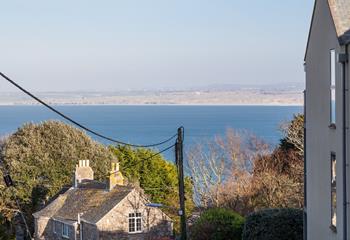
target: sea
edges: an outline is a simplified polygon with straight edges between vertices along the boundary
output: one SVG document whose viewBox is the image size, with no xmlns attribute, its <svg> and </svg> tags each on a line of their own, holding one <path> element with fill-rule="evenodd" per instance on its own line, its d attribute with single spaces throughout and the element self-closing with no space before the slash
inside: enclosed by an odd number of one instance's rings
<svg viewBox="0 0 350 240">
<path fill-rule="evenodd" d="M 297 106 L 190 106 L 168 105 L 143 105 L 133 106 L 129 105 L 121 106 L 113 106 L 101 105 L 97 106 L 75 105 L 69 106 L 65 105 L 63 106 L 55 106 L 58 110 L 87 127 L 106 136 L 128 143 L 146 145 L 163 141 L 176 133 L 178 127 L 183 126 L 185 130 L 184 143 L 186 151 L 198 143 L 212 139 L 216 136 L 223 136 L 228 129 L 233 129 L 239 132 L 243 132 L 253 134 L 264 140 L 272 146 L 277 145 L 282 135 L 280 128 L 281 124 L 291 120 L 294 114 L 303 113 L 303 106 Z M 42 106 L 0 106 L 0 136 L 5 136 L 14 132 L 25 123 L 30 122 L 38 123 L 47 120 L 60 120 L 67 122 L 56 114 Z M 173 150 L 162 153 L 169 161 L 173 161 L 174 157 Z M 90 134 L 93 139 L 106 145 L 113 144 L 113 143 Z M 163 145 L 154 150 L 162 150 L 172 143 Z"/>
</svg>

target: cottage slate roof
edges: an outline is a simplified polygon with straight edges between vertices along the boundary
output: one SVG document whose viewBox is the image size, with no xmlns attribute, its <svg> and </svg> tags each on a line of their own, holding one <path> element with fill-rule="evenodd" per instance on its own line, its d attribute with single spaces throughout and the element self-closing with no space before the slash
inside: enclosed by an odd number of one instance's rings
<svg viewBox="0 0 350 240">
<path fill-rule="evenodd" d="M 335 25 L 336 31 L 341 45 L 342 44 L 346 44 L 350 43 L 350 1 L 348 0 L 328 0 L 329 5 L 331 13 Z"/>
<path fill-rule="evenodd" d="M 106 214 L 129 194 L 135 189 L 130 186 L 117 186 L 110 191 L 105 190 L 106 188 L 94 181 L 91 182 L 77 188 L 71 188 L 67 191 L 59 196 L 42 210 L 33 214 L 36 217 L 46 217 L 64 221 L 78 221 L 78 214 L 80 214 L 81 219 L 85 220 L 91 223 L 96 223 Z"/>
</svg>

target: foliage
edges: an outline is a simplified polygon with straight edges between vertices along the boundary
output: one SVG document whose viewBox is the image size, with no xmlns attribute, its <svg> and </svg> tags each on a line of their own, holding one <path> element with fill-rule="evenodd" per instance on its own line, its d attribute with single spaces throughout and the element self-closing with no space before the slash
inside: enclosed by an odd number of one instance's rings
<svg viewBox="0 0 350 240">
<path fill-rule="evenodd" d="M 212 207 L 222 207 L 229 208 L 243 215 L 245 215 L 257 210 L 268 208 L 302 208 L 303 204 L 303 164 L 303 115 L 296 115 L 292 121 L 284 125 L 283 131 L 284 135 L 280 144 L 273 150 L 263 141 L 253 136 L 245 134 L 239 133 L 233 130 L 228 130 L 225 137 L 217 137 L 213 140 L 199 145 L 193 148 L 188 152 L 189 168 L 194 183 L 195 197 L 199 205 L 205 208 Z"/>
<path fill-rule="evenodd" d="M 304 195 L 303 190 L 304 186 L 303 173 L 304 166 L 303 151 L 303 143 L 304 139 L 303 134 L 303 123 L 304 119 L 303 115 L 296 115 L 290 123 L 286 124 L 287 128 L 284 129 L 285 136 L 281 140 L 281 144 L 270 154 L 257 157 L 254 162 L 252 185 L 253 189 L 252 190 L 253 194 L 251 197 L 255 209 L 270 208 L 302 208 Z"/>
<path fill-rule="evenodd" d="M 2 215 L 1 213 L 0 216 L 0 240 L 14 240 L 15 238 L 12 234 L 12 229 L 13 231 L 11 224 L 10 226 L 10 222 L 5 219 Z"/>
<path fill-rule="evenodd" d="M 213 208 L 204 212 L 191 228 L 191 239 L 196 240 L 205 240 L 209 239 L 216 240 L 241 240 L 242 235 L 242 231 L 244 223 L 244 218 L 238 214 L 230 210 L 219 208 Z"/>
<path fill-rule="evenodd" d="M 121 170 L 126 177 L 131 181 L 138 184 L 150 198 L 151 201 L 155 203 L 160 203 L 172 208 L 163 209 L 177 222 L 178 221 L 177 212 L 179 200 L 178 195 L 178 180 L 177 169 L 175 165 L 166 160 L 160 155 L 153 156 L 156 152 L 148 149 L 140 148 L 135 149 L 125 146 L 118 146 L 114 147 L 110 147 L 115 156 L 119 159 Z M 194 206 L 193 197 L 192 183 L 190 178 L 186 177 L 185 180 L 185 186 L 186 208 L 187 213 L 191 213 Z M 146 162 L 145 159 L 149 159 Z"/>
<path fill-rule="evenodd" d="M 246 219 L 243 232 L 243 240 L 298 240 L 303 239 L 303 214 L 302 210 L 296 209 L 269 209 L 265 210 L 251 214 Z"/>
<path fill-rule="evenodd" d="M 29 219 L 31 218 L 33 212 L 37 211 L 40 205 L 56 194 L 63 186 L 72 184 L 72 174 L 78 160 L 85 159 L 89 159 L 95 174 L 95 178 L 99 180 L 104 180 L 109 167 L 110 160 L 114 157 L 108 149 L 102 145 L 95 142 L 82 131 L 61 122 L 55 121 L 49 121 L 38 124 L 26 124 L 20 128 L 13 134 L 6 139 L 1 146 L 1 157 L 4 163 L 2 170 L 9 170 L 16 185 L 14 189 L 4 187 L 4 182 L 0 186 L 3 190 L 0 193 L 0 212 L 7 222 L 12 221 L 15 212 L 17 208 L 14 202 L 14 198 L 12 192 L 18 197 L 22 207 Z M 33 221 L 29 221 L 31 226 Z"/>
<path fill-rule="evenodd" d="M 217 136 L 214 140 L 198 144 L 187 153 L 188 163 L 188 168 L 194 183 L 194 188 L 196 196 L 197 204 L 203 207 L 223 207 L 223 204 L 227 204 L 231 197 L 236 196 L 240 196 L 246 191 L 246 187 L 251 177 L 251 169 L 253 164 L 253 160 L 256 154 L 262 154 L 268 151 L 268 145 L 254 136 L 239 133 L 229 128 L 224 138 Z"/>
<path fill-rule="evenodd" d="M 231 209 L 243 215 L 245 215 L 254 210 L 251 199 L 252 193 L 252 188 L 251 184 L 253 176 L 252 170 L 256 156 L 264 156 L 270 153 L 269 146 L 262 140 L 253 135 L 229 129 L 224 137 L 217 137 L 213 140 L 196 146 L 188 152 L 189 171 L 194 182 L 194 187 L 197 201 L 200 206 L 205 208 L 216 207 L 222 207 Z"/>
<path fill-rule="evenodd" d="M 304 115 L 302 114 L 296 114 L 292 120 L 288 123 L 282 125 L 281 129 L 283 134 L 285 138 L 281 139 L 281 146 L 282 148 L 291 147 L 299 154 L 302 156 L 304 155 Z"/>
</svg>

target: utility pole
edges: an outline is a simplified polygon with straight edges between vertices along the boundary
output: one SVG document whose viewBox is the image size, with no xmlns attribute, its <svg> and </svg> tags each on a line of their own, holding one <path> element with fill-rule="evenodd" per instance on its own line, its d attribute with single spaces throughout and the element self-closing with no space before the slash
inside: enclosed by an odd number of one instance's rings
<svg viewBox="0 0 350 240">
<path fill-rule="evenodd" d="M 179 213 L 180 217 L 181 229 L 181 240 L 187 240 L 187 230 L 186 223 L 185 202 L 185 195 L 184 180 L 183 159 L 183 137 L 184 129 L 185 128 L 182 127 L 178 128 L 178 134 L 176 143 L 175 148 L 175 154 L 178 173 L 179 196 L 180 208 Z"/>
</svg>

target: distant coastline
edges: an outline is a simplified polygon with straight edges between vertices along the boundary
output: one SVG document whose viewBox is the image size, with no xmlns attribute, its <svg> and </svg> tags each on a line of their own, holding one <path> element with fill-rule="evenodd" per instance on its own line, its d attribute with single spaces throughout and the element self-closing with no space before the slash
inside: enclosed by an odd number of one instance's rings
<svg viewBox="0 0 350 240">
<path fill-rule="evenodd" d="M 283 106 L 298 107 L 304 105 L 301 103 L 288 103 L 284 104 L 274 103 L 259 103 L 239 104 L 234 104 L 236 103 L 228 104 L 69 104 L 63 103 L 59 104 L 55 103 L 56 104 L 51 104 L 49 105 L 56 106 L 200 106 L 198 107 L 204 106 L 202 107 L 209 106 L 274 106 L 278 107 Z M 37 106 L 41 106 L 41 104 L 40 103 L 26 104 L 22 104 L 18 103 L 8 104 L 4 103 L 4 104 L 0 103 L 0 107 L 3 106 L 29 106 L 27 107 L 33 106 L 33 107 Z"/>
<path fill-rule="evenodd" d="M 82 92 L 60 93 L 44 92 L 36 93 L 36 95 L 48 103 L 54 105 L 112 105 L 170 105 L 178 105 L 209 106 L 216 105 L 239 106 L 303 106 L 303 96 L 302 91 L 294 90 L 281 90 L 241 89 L 239 90 L 217 91 L 176 91 L 126 92 Z M 0 93 L 0 106 L 33 105 L 38 105 L 38 103 L 21 93 Z"/>
</svg>

